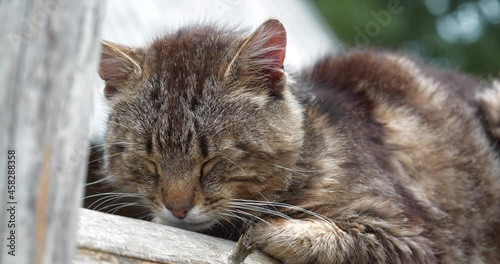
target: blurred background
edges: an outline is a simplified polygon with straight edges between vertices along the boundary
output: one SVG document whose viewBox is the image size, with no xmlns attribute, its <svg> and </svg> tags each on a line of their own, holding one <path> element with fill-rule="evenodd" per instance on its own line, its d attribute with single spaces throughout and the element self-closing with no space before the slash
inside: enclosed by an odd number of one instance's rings
<svg viewBox="0 0 500 264">
<path fill-rule="evenodd" d="M 393 49 L 400 49 L 415 53 L 425 58 L 427 62 L 437 66 L 460 70 L 483 77 L 498 77 L 500 73 L 500 0 L 421 0 L 417 1 L 407 0 L 370 1 L 354 0 L 348 1 L 324 0 L 313 0 L 316 6 L 339 39 L 349 47 L 370 46 Z"/>
</svg>

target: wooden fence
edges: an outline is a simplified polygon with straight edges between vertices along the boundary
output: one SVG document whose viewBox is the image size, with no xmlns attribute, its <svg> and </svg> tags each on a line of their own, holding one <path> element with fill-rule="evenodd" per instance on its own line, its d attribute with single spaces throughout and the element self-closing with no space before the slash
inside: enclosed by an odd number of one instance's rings
<svg viewBox="0 0 500 264">
<path fill-rule="evenodd" d="M 76 1 L 58 0 L 39 1 L 33 0 L 2 1 L 0 11 L 0 45 L 2 52 L 0 59 L 0 126 L 2 130 L 0 141 L 0 170 L 3 176 L 0 185 L 0 262 L 21 264 L 28 263 L 71 263 L 74 255 L 75 233 L 81 199 L 88 152 L 89 120 L 92 103 L 92 85 L 98 62 L 98 55 L 103 6 L 99 0 Z"/>
</svg>

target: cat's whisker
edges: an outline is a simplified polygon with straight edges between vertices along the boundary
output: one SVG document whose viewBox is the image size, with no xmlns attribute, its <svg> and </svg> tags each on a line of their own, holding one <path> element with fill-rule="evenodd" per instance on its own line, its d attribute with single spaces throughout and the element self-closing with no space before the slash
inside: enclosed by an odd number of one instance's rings
<svg viewBox="0 0 500 264">
<path fill-rule="evenodd" d="M 105 157 L 100 158 L 96 159 L 93 160 L 88 162 L 88 164 L 89 164 L 99 161 L 104 160 L 106 158 L 110 158 L 116 156 L 121 155 L 125 152 L 118 152 L 120 153 L 111 154 L 113 155 L 108 155 Z"/>
<path fill-rule="evenodd" d="M 301 207 L 279 202 L 272 202 L 268 201 L 266 202 L 254 200 L 236 199 L 232 200 L 235 201 L 237 205 L 238 204 L 244 204 L 266 206 L 274 206 L 284 208 L 291 210 L 298 211 L 315 217 L 325 222 L 326 223 L 334 223 L 335 221 L 331 219 L 319 214 Z"/>
<path fill-rule="evenodd" d="M 216 219 L 213 220 L 217 222 L 217 225 L 221 226 L 223 228 L 228 232 L 226 233 L 231 233 L 229 229 L 218 220 Z M 236 228 L 234 225 L 233 226 Z"/>
<path fill-rule="evenodd" d="M 286 219 L 292 219 L 291 217 L 282 213 L 278 211 L 274 211 L 269 209 L 257 206 L 237 204 L 237 205 L 228 206 L 232 208 L 245 209 L 252 211 L 259 212 L 276 216 Z"/>
<path fill-rule="evenodd" d="M 222 215 L 226 216 L 230 218 L 235 218 L 241 221 L 245 224 L 248 224 L 250 220 L 247 219 L 237 215 L 233 213 L 233 210 L 225 209 L 223 210 L 227 212 L 228 213 L 219 213 Z M 231 222 L 230 220 L 226 219 L 226 221 Z"/>
<path fill-rule="evenodd" d="M 104 182 L 108 179 L 105 178 L 101 178 L 103 179 L 96 180 L 96 181 L 85 184 L 86 187 L 89 186 L 100 183 Z"/>
<path fill-rule="evenodd" d="M 106 206 L 100 209 L 99 211 L 103 211 L 104 209 L 108 209 L 107 212 L 108 213 L 114 214 L 117 211 L 122 208 L 129 207 L 143 208 L 150 209 L 149 207 L 135 202 L 124 202 L 120 203 L 114 203 Z"/>
<path fill-rule="evenodd" d="M 155 214 L 154 212 L 147 211 L 142 213 L 141 213 L 135 216 L 137 217 L 137 218 L 142 220 L 146 220 L 152 216 L 156 215 Z"/>
<path fill-rule="evenodd" d="M 114 210 L 112 209 L 115 208 L 119 206 L 127 204 L 128 205 L 134 205 L 137 203 L 131 202 L 124 202 L 120 203 L 114 203 L 104 206 L 98 210 L 101 211 L 102 211 L 109 208 L 110 210 Z"/>
<path fill-rule="evenodd" d="M 107 193 L 102 193 L 98 194 L 90 195 L 84 198 L 85 199 L 96 197 L 101 197 L 100 198 L 91 203 L 87 208 L 92 209 L 98 211 L 98 209 L 101 205 L 121 199 L 128 198 L 138 199 L 142 199 L 142 197 L 141 196 L 127 193 L 113 192 L 109 192 Z M 94 208 L 92 206 L 96 205 Z"/>
<path fill-rule="evenodd" d="M 228 223 L 234 227 L 236 231 L 238 229 L 236 225 L 231 221 L 230 220 L 230 219 L 235 218 L 239 219 L 237 220 L 242 220 L 237 218 L 240 217 L 231 213 L 220 213 L 220 215 L 228 217 L 229 219 L 223 217 L 222 220 L 226 221 Z M 247 222 L 242 222 L 245 223 Z"/>
<path fill-rule="evenodd" d="M 300 171 L 290 168 L 285 167 L 275 164 L 274 165 L 274 166 L 280 169 L 281 169 L 292 172 L 293 173 L 295 173 L 302 176 L 307 176 L 307 175 Z"/>
<path fill-rule="evenodd" d="M 119 196 L 114 196 L 108 195 L 110 196 L 105 196 L 98 199 L 91 203 L 87 208 L 98 211 L 97 210 L 97 209 L 100 205 L 104 203 L 111 202 L 114 198 L 118 199 L 121 197 Z M 96 205 L 93 209 L 94 204 L 96 204 Z"/>
<path fill-rule="evenodd" d="M 100 208 L 100 211 L 104 210 L 108 208 L 113 208 L 113 207 L 122 205 L 127 204 L 130 206 L 141 207 L 146 207 L 147 209 L 147 206 L 142 205 L 135 202 L 125 202 L 121 203 L 115 203 L 109 204 Z"/>
<path fill-rule="evenodd" d="M 244 172 L 246 171 L 242 168 L 242 167 L 237 164 L 232 160 L 226 157 L 227 156 L 222 156 L 222 157 L 231 163 L 236 166 L 241 170 Z"/>
<path fill-rule="evenodd" d="M 139 143 L 125 142 L 111 142 L 109 143 L 105 143 L 96 145 L 92 145 L 92 146 L 88 148 L 91 150 L 97 148 L 103 148 L 108 146 L 117 145 L 136 145 Z"/>
<path fill-rule="evenodd" d="M 100 196 L 113 195 L 124 195 L 138 197 L 142 198 L 142 196 L 135 194 L 128 193 L 124 192 L 104 192 L 106 193 L 101 193 L 90 195 L 89 195 L 83 198 L 86 199 Z"/>
<path fill-rule="evenodd" d="M 301 207 L 283 203 L 280 203 L 272 202 L 272 205 L 275 206 L 284 208 L 301 212 L 315 217 L 327 223 L 331 223 L 330 224 L 334 222 L 333 220 L 326 217 L 322 215 L 312 211 L 305 209 Z"/>
<path fill-rule="evenodd" d="M 103 205 L 109 204 L 110 203 L 114 203 L 118 200 L 127 198 L 128 197 L 118 196 L 111 196 L 109 197 L 101 198 L 90 205 L 89 208 L 94 210 L 99 211 L 99 207 Z M 93 209 L 92 206 L 93 204 L 96 204 Z M 101 202 L 98 201 L 102 200 Z M 98 204 L 95 203 L 99 202 Z"/>
<path fill-rule="evenodd" d="M 139 206 L 135 203 L 122 203 L 121 206 L 118 206 L 114 209 L 108 211 L 108 213 L 113 214 L 114 214 L 119 210 L 126 207 L 137 206 Z"/>
<path fill-rule="evenodd" d="M 233 211 L 235 212 L 249 216 L 268 225 L 270 227 L 275 230 L 277 234 L 281 234 L 284 233 L 280 230 L 270 222 L 263 219 L 259 217 L 249 213 L 237 209 L 237 210 Z M 296 253 L 297 253 L 296 249 L 294 248 L 292 244 L 285 236 L 281 236 L 285 242 L 287 242 L 291 249 Z"/>
<path fill-rule="evenodd" d="M 303 170 L 295 168 L 290 168 L 275 164 L 274 166 L 282 169 L 288 170 L 294 172 L 309 172 L 313 173 L 320 172 L 320 170 Z"/>
<path fill-rule="evenodd" d="M 237 210 L 233 210 L 233 212 L 245 215 L 257 220 L 264 223 L 269 226 L 273 226 L 270 222 L 265 220 L 265 219 L 262 218 L 252 214 L 244 211 L 243 210 L 235 209 Z"/>
<path fill-rule="evenodd" d="M 272 202 L 268 200 L 261 192 L 257 191 L 257 192 L 263 199 L 269 203 Z M 279 211 L 278 209 L 271 204 L 271 207 L 273 207 L 275 211 Z"/>
</svg>

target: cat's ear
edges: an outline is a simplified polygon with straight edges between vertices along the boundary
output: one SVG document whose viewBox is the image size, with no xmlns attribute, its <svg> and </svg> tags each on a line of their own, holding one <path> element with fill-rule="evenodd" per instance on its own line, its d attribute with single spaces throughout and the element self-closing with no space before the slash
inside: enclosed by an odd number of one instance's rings
<svg viewBox="0 0 500 264">
<path fill-rule="evenodd" d="M 102 47 L 99 74 L 100 76 L 105 82 L 104 94 L 107 99 L 112 99 L 117 93 L 126 93 L 125 89 L 130 89 L 127 86 L 127 82 L 140 76 L 142 71 L 138 61 L 136 52 L 131 48 L 102 40 Z"/>
<path fill-rule="evenodd" d="M 283 81 L 285 77 L 284 70 L 284 62 L 286 50 L 286 31 L 282 23 L 278 20 L 274 19 L 270 19 L 265 22 L 256 29 L 241 45 L 227 68 L 225 76 L 229 77 L 239 70 L 244 74 L 256 74 L 261 76 L 273 86 L 283 86 Z"/>
</svg>

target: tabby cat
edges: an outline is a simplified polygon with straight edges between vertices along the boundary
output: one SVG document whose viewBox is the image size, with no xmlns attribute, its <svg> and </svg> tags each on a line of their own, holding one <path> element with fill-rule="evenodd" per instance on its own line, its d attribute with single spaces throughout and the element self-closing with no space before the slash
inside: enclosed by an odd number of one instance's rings
<svg viewBox="0 0 500 264">
<path fill-rule="evenodd" d="M 104 170 L 108 181 L 117 188 L 141 197 L 155 215 L 155 221 L 177 227 L 208 233 L 220 224 L 243 236 L 233 261 L 240 261 L 247 252 L 244 247 L 255 247 L 285 263 L 500 263 L 500 165 L 497 153 L 498 121 L 500 114 L 500 84 L 488 86 L 464 75 L 441 70 L 430 69 L 403 55 L 377 51 L 353 51 L 341 56 L 325 57 L 310 68 L 294 76 L 284 70 L 286 31 L 278 20 L 270 19 L 249 35 L 212 26 L 192 26 L 158 38 L 147 46 L 134 48 L 103 41 L 99 74 L 106 84 L 103 91 L 111 106 L 105 142 Z"/>
</svg>

